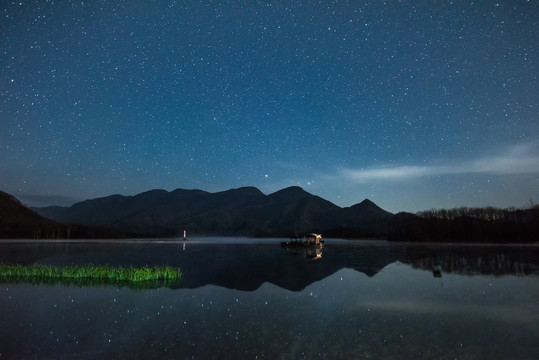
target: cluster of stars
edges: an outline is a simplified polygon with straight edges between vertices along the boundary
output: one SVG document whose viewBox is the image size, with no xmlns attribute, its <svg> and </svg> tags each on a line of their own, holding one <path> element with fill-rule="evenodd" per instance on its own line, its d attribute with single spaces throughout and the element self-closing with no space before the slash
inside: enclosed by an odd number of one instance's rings
<svg viewBox="0 0 539 360">
<path fill-rule="evenodd" d="M 2 39 L 0 86 L 1 149 L 4 154 L 0 187 L 17 195 L 66 195 L 84 198 L 118 192 L 130 194 L 154 188 L 200 188 L 213 191 L 252 184 L 270 192 L 283 185 L 308 185 L 305 174 L 338 172 L 339 167 L 353 168 L 443 160 L 450 154 L 456 159 L 479 156 L 495 147 L 535 141 L 539 132 L 537 123 L 538 105 L 535 94 L 538 72 L 534 60 L 537 54 L 536 33 L 538 9 L 534 3 L 457 3 L 446 1 L 436 4 L 366 2 L 344 3 L 331 1 L 254 4 L 216 2 L 149 4 L 144 3 L 27 1 L 3 3 L 0 7 Z M 312 190 L 334 201 L 340 197 L 340 190 L 321 180 Z M 364 191 L 356 189 L 354 200 L 360 201 Z M 274 176 L 267 182 L 268 168 Z"/>
</svg>

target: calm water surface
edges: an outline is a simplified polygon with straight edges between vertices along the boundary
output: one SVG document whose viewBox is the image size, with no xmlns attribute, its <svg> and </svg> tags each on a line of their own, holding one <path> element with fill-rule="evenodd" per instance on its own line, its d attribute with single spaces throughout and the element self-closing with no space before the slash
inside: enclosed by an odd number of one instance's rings
<svg viewBox="0 0 539 360">
<path fill-rule="evenodd" d="M 124 286 L 88 286 L 0 282 L 0 359 L 25 358 L 71 358 L 276 359 L 320 358 L 341 359 L 539 359 L 539 246 L 460 246 L 392 244 L 383 242 L 328 241 L 322 253 L 291 251 L 280 247 L 278 239 L 255 240 L 234 238 L 201 238 L 185 242 L 158 241 L 106 242 L 0 242 L 0 262 L 56 264 L 175 265 L 182 269 L 184 277 L 181 281 L 152 289 L 135 290 Z M 432 271 L 438 266 L 442 268 L 441 274 Z"/>
</svg>

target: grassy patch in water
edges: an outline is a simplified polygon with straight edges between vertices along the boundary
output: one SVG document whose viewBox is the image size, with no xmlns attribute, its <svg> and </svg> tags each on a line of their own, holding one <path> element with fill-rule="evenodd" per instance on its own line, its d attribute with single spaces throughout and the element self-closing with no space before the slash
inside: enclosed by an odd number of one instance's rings
<svg viewBox="0 0 539 360">
<path fill-rule="evenodd" d="M 147 288 L 181 279 L 182 273 L 178 268 L 167 266 L 149 266 L 137 267 L 131 266 L 127 267 L 106 265 L 76 265 L 62 266 L 42 265 L 0 264 L 0 280 L 5 280 L 16 283 L 29 282 L 35 284 L 45 283 L 49 284 L 60 283 L 70 285 L 98 285 L 123 284 L 137 288 Z"/>
</svg>

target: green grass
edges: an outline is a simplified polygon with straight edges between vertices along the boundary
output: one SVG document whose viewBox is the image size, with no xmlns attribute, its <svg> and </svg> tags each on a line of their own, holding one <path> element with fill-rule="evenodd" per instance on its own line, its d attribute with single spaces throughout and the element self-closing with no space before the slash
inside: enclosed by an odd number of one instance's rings
<svg viewBox="0 0 539 360">
<path fill-rule="evenodd" d="M 167 266 L 149 266 L 137 267 L 131 266 L 127 267 L 106 265 L 95 265 L 91 264 L 85 265 L 56 266 L 48 265 L 24 265 L 18 264 L 14 265 L 0 264 L 0 280 L 9 280 L 13 282 L 50 283 L 54 283 L 58 282 L 62 283 L 83 285 L 88 284 L 112 284 L 119 283 L 123 284 L 130 283 L 135 283 L 150 282 L 154 284 L 157 282 L 169 282 L 181 279 L 183 274 L 178 268 Z"/>
</svg>

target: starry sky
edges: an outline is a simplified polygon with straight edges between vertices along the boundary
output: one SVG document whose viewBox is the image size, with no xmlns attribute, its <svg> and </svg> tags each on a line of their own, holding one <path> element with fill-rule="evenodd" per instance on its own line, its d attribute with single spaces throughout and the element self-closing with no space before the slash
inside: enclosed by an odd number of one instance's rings
<svg viewBox="0 0 539 360">
<path fill-rule="evenodd" d="M 137 0 L 77 1 L 0 1 L 0 188 L 32 206 L 68 205 L 81 200 L 114 194 L 132 195 L 152 189 L 196 188 L 212 192 L 253 185 L 267 194 L 295 184 L 340 206 L 350 206 L 368 198 L 390 212 L 461 206 L 524 206 L 531 200 L 539 203 L 539 1 L 148 1 Z"/>
</svg>

